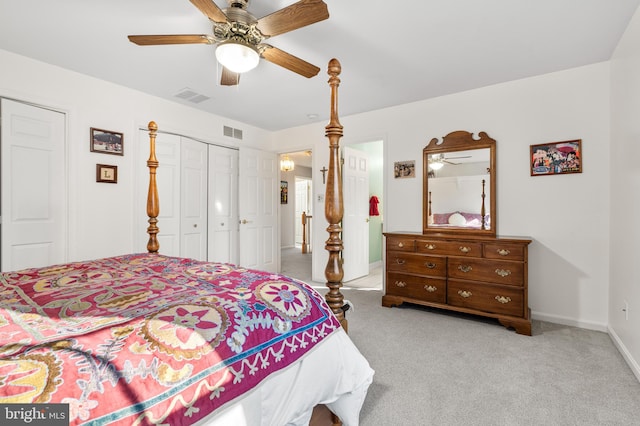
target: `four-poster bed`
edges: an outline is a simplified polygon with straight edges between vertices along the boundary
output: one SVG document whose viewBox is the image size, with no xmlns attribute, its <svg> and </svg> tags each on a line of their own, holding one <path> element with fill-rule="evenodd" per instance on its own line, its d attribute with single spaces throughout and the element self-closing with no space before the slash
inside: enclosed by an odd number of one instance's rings
<svg viewBox="0 0 640 426">
<path fill-rule="evenodd" d="M 150 152 L 147 209 L 149 228 L 148 252 L 4 273 L 0 279 L 0 403 L 68 403 L 70 424 L 141 424 L 202 425 L 308 424 L 315 405 L 324 404 L 347 425 L 358 425 L 360 410 L 374 373 L 347 335 L 340 287 L 343 274 L 338 255 L 343 246 L 339 236 L 343 208 L 337 152 L 342 130 L 337 117 L 338 60 L 329 63 L 331 94 L 331 121 L 326 129 L 331 153 L 325 212 L 329 222 L 327 248 L 330 253 L 326 271 L 328 291 L 326 299 L 308 285 L 289 277 L 230 265 L 166 256 L 159 253 L 157 218 L 160 206 L 156 181 L 155 139 L 158 128 L 154 122 L 149 123 Z"/>
</svg>

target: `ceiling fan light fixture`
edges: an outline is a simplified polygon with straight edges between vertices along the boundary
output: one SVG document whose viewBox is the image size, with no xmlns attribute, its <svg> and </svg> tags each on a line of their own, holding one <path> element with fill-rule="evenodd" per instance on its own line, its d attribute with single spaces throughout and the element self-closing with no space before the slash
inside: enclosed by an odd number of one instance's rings
<svg viewBox="0 0 640 426">
<path fill-rule="evenodd" d="M 433 170 L 437 170 L 441 169 L 444 165 L 444 163 L 440 161 L 434 161 L 429 164 L 429 168 Z"/>
<path fill-rule="evenodd" d="M 219 63 L 229 70 L 236 73 L 243 73 L 251 70 L 258 65 L 260 56 L 257 50 L 249 45 L 233 41 L 229 41 L 219 45 L 215 50 L 216 57 Z"/>
</svg>

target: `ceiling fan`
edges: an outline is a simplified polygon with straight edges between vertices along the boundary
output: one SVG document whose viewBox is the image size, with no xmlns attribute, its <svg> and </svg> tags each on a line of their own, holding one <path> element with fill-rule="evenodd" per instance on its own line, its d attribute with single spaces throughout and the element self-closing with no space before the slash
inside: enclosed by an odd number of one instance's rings
<svg viewBox="0 0 640 426">
<path fill-rule="evenodd" d="M 127 39 L 138 45 L 201 44 L 217 44 L 216 58 L 222 66 L 221 85 L 231 86 L 239 84 L 240 74 L 256 67 L 261 57 L 268 61 L 308 78 L 318 75 L 320 68 L 264 42 L 268 38 L 298 29 L 329 18 L 327 6 L 322 0 L 302 0 L 261 18 L 257 19 L 246 9 L 250 0 L 228 0 L 229 8 L 221 9 L 211 0 L 188 0 L 194 5 L 213 23 L 213 34 L 155 35 L 129 35 Z"/>
<path fill-rule="evenodd" d="M 462 164 L 460 163 L 453 162 L 449 160 L 471 158 L 471 155 L 454 157 L 446 157 L 445 154 L 430 154 L 429 157 L 429 167 L 432 169 L 437 170 L 441 168 L 444 164 L 457 165 Z"/>
</svg>

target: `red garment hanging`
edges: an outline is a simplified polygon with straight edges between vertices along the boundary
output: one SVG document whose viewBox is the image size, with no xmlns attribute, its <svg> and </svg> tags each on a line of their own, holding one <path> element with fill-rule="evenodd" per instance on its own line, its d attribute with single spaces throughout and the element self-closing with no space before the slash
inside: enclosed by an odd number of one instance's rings
<svg viewBox="0 0 640 426">
<path fill-rule="evenodd" d="M 379 199 L 374 195 L 375 196 L 371 196 L 370 201 L 370 206 L 369 215 L 372 216 L 379 216 L 380 214 L 378 208 Z"/>
</svg>

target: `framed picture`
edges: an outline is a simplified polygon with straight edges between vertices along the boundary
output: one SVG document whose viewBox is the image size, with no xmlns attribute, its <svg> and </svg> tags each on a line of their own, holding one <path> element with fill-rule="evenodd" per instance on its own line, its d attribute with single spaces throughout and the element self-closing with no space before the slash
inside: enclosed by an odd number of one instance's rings
<svg viewBox="0 0 640 426">
<path fill-rule="evenodd" d="M 582 173 L 582 158 L 581 139 L 567 141 L 533 145 L 530 146 L 530 170 L 531 176 L 550 175 L 577 173 Z"/>
<path fill-rule="evenodd" d="M 96 182 L 113 183 L 117 183 L 117 166 L 112 165 L 96 164 Z"/>
<path fill-rule="evenodd" d="M 410 161 L 394 162 L 394 178 L 415 178 L 415 161 L 414 160 Z"/>
<path fill-rule="evenodd" d="M 281 198 L 281 204 L 287 204 L 288 202 L 288 182 L 286 181 L 281 181 L 280 190 L 281 188 L 281 194 L 280 192 Z"/>
<path fill-rule="evenodd" d="M 91 152 L 96 152 L 115 155 L 123 155 L 123 134 L 116 132 L 94 128 L 90 128 L 90 148 Z"/>
</svg>

